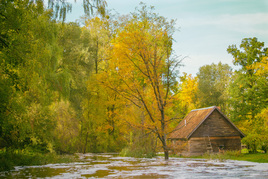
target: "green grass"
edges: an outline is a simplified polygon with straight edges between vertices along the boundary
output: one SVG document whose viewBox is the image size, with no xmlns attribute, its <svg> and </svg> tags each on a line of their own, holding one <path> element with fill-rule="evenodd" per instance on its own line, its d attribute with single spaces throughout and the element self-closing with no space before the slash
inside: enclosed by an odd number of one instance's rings
<svg viewBox="0 0 268 179">
<path fill-rule="evenodd" d="M 226 160 L 232 160 L 247 161 L 263 163 L 268 163 L 268 153 L 254 153 L 256 154 L 247 153 L 247 151 L 243 150 L 241 151 L 243 152 L 235 151 L 227 151 L 224 153 L 209 154 L 207 153 L 201 156 L 183 157 L 180 158 L 199 158 L 215 160 L 223 161 Z M 178 157 L 180 156 L 173 155 L 173 157 Z"/>
<path fill-rule="evenodd" d="M 21 166 L 40 165 L 44 165 L 50 163 L 66 163 L 73 162 L 78 160 L 75 155 L 58 155 L 54 153 L 47 153 L 45 154 L 23 150 L 14 150 L 10 151 L 0 150 L 0 171 L 5 171 L 10 170 L 14 168 L 14 166 Z"/>
<path fill-rule="evenodd" d="M 255 154 L 242 154 L 239 156 L 235 157 L 231 156 L 233 157 L 230 157 L 230 159 L 235 160 L 248 161 L 255 162 L 264 163 L 268 163 L 268 154 L 266 153 L 267 154 L 261 153 L 257 153 Z"/>
</svg>

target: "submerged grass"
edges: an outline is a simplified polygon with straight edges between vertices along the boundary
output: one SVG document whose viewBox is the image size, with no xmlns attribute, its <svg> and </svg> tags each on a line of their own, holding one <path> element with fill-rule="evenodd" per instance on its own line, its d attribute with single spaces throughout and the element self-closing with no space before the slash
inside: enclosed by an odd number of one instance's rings
<svg viewBox="0 0 268 179">
<path fill-rule="evenodd" d="M 12 150 L 10 151 L 0 151 L 0 171 L 6 171 L 14 169 L 14 166 L 22 166 L 39 165 L 43 165 L 51 163 L 66 163 L 73 162 L 78 160 L 76 156 L 74 155 L 60 155 L 53 153 L 46 153 L 46 154 L 29 151 L 23 150 Z"/>
</svg>

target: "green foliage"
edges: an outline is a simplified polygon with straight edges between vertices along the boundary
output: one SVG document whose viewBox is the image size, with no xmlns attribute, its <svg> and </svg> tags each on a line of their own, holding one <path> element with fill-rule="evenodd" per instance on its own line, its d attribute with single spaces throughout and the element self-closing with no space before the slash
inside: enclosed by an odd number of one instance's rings
<svg viewBox="0 0 268 179">
<path fill-rule="evenodd" d="M 264 48 L 264 42 L 258 42 L 257 38 L 244 38 L 240 46 L 241 50 L 239 50 L 234 44 L 227 49 L 228 53 L 232 54 L 234 58 L 233 63 L 241 67 L 238 71 L 235 72 L 232 82 L 230 86 L 230 90 L 231 100 L 230 98 L 232 120 L 236 121 L 243 120 L 255 120 L 255 116 L 259 113 L 266 107 L 268 96 L 267 97 L 268 92 L 267 81 L 264 76 L 258 74 L 257 72 L 258 68 L 254 68 L 256 64 L 260 63 L 264 57 L 268 55 L 268 51 L 267 48 Z"/>
<path fill-rule="evenodd" d="M 268 139 L 267 135 L 268 129 L 268 122 L 267 124 L 268 118 L 268 112 L 267 108 L 263 110 L 262 111 L 262 112 L 257 115 L 256 116 L 255 120 L 250 123 L 248 127 L 247 125 L 247 135 L 244 139 L 243 137 L 242 143 L 246 144 L 248 147 L 250 153 L 257 153 L 258 150 L 262 150 L 266 153 L 267 153 L 268 143 Z M 250 131 L 249 129 L 250 127 Z"/>
<path fill-rule="evenodd" d="M 234 46 L 230 46 L 227 51 L 234 56 L 234 64 L 242 67 L 231 77 L 231 68 L 221 63 L 204 66 L 200 68 L 197 78 L 185 75 L 181 78 L 181 82 L 178 86 L 176 69 L 181 65 L 172 54 L 172 37 L 174 30 L 174 22 L 152 12 L 153 8 L 148 8 L 145 4 L 129 17 L 122 17 L 120 23 L 107 18 L 96 17 L 89 19 L 85 19 L 85 26 L 81 27 L 76 23 L 57 23 L 53 17 L 59 15 L 62 20 L 70 9 L 69 4 L 65 1 L 52 0 L 48 2 L 50 10 L 45 9 L 42 0 L 28 0 L 24 1 L 16 0 L 5 0 L 0 3 L 0 35 L 0 149 L 9 148 L 9 151 L 1 151 L 1 170 L 10 169 L 10 166 L 17 165 L 39 164 L 54 161 L 47 158 L 57 158 L 53 153 L 96 152 L 117 152 L 122 150 L 121 155 L 140 157 L 153 157 L 156 152 L 156 135 L 159 139 L 168 159 L 168 148 L 166 142 L 166 136 L 170 130 L 170 121 L 183 115 L 189 110 L 199 105 L 206 106 L 216 105 L 221 107 L 223 111 L 231 111 L 232 120 L 237 121 L 247 135 L 242 141 L 249 146 L 250 153 L 260 150 L 267 151 L 268 141 L 267 132 L 267 58 L 268 52 L 263 43 L 254 38 L 244 39 L 241 44 L 239 50 Z M 93 0 L 84 2 L 85 12 L 92 12 L 95 5 L 100 13 L 104 14 L 106 2 L 102 0 Z M 128 124 L 135 126 L 129 131 Z M 149 131 L 155 135 L 144 135 Z M 131 139 L 127 147 L 127 138 Z M 227 154 L 231 156 L 236 154 Z"/>
<path fill-rule="evenodd" d="M 211 160 L 217 160 L 221 161 L 230 160 L 234 160 L 247 161 L 263 163 L 268 163 L 268 154 L 266 153 L 256 153 L 254 154 L 246 152 L 234 151 L 226 151 L 223 153 L 215 153 L 217 154 L 205 153 L 204 155 L 200 156 L 193 156 L 189 158 L 200 158 Z M 176 156 L 176 155 L 173 157 L 180 157 L 184 158 L 186 156 Z M 244 149 L 243 151 L 245 151 Z M 190 157 L 186 157 L 188 158 Z"/>
<path fill-rule="evenodd" d="M 219 106 L 224 113 L 228 108 L 228 97 L 229 99 L 228 90 L 229 84 L 231 80 L 232 71 L 230 66 L 226 64 L 222 64 L 220 61 L 218 64 L 205 65 L 205 66 L 200 67 L 198 74 L 197 72 L 198 82 L 198 88 L 197 95 L 200 102 L 201 107 L 214 106 Z"/>
<path fill-rule="evenodd" d="M 56 45 L 57 26 L 54 22 L 50 20 L 50 13 L 39 8 L 44 4 L 36 4 L 30 1 L 14 1 L 2 2 L 0 5 L 6 9 L 1 16 L 1 26 L 5 27 L 1 30 L 2 46 L 0 54 L 1 56 L 1 70 L 3 68 L 1 80 L 8 81 L 5 85 L 0 87 L 6 87 L 9 94 L 9 99 L 2 99 L 5 106 L 5 118 L 2 124 L 2 138 L 5 142 L 5 147 L 13 146 L 21 148 L 28 144 L 32 143 L 31 139 L 36 139 L 42 143 L 48 143 L 50 136 L 46 134 L 53 126 L 52 114 L 48 108 L 55 92 L 51 90 L 48 79 L 55 80 L 50 78 L 51 74 L 57 69 L 55 68 L 58 55 L 58 49 Z"/>
<path fill-rule="evenodd" d="M 202 158 L 213 160 L 217 160 L 221 161 L 228 160 L 236 160 L 247 161 L 263 163 L 268 163 L 268 154 L 260 153 L 251 154 L 249 153 L 242 153 L 239 151 L 226 151 L 225 153 L 211 154 L 206 154 L 201 157 Z M 199 156 L 198 158 L 200 158 Z"/>
<path fill-rule="evenodd" d="M 75 112 L 68 101 L 59 101 L 61 102 L 56 102 L 50 106 L 54 110 L 56 121 L 55 127 L 53 132 L 54 144 L 55 151 L 59 153 L 73 153 L 79 151 L 79 146 L 80 144 L 78 139 L 79 137 L 79 121 L 76 120 L 76 117 Z"/>
<path fill-rule="evenodd" d="M 239 68 L 232 77 L 232 81 L 230 85 L 229 92 L 230 96 L 231 96 L 229 101 L 230 105 L 230 110 L 231 118 L 239 124 L 243 131 L 247 136 L 241 141 L 248 146 L 249 152 L 256 153 L 258 149 L 264 149 L 265 153 L 267 150 L 267 132 L 268 128 L 267 123 L 268 116 L 267 111 L 268 92 L 267 77 L 267 61 L 268 49 L 264 47 L 264 42 L 260 42 L 255 38 L 246 38 L 242 40 L 239 50 L 234 44 L 227 49 L 228 53 L 232 54 L 234 58 L 233 64 L 241 67 Z"/>
<path fill-rule="evenodd" d="M 7 123 L 7 117 L 9 112 L 7 112 L 10 102 L 10 98 L 12 94 L 12 88 L 10 87 L 10 83 L 8 79 L 4 79 L 2 74 L 0 77 L 0 137 L 0 148 L 5 147 L 3 146 L 7 145 L 3 138 L 6 128 L 8 128 L 8 126 L 5 126 L 3 125 Z"/>
<path fill-rule="evenodd" d="M 248 76 L 249 75 L 253 75 L 254 71 L 254 70 L 246 68 L 248 67 L 248 66 L 261 61 L 261 59 L 263 56 L 267 56 L 267 48 L 264 48 L 264 42 L 259 42 L 257 38 L 255 37 L 253 38 L 244 38 L 241 43 L 240 46 L 241 51 L 237 49 L 236 45 L 233 45 L 229 46 L 227 50 L 228 52 L 229 53 L 233 55 L 234 59 L 233 61 L 234 65 L 241 66 L 241 70 L 246 72 Z"/>
<path fill-rule="evenodd" d="M 71 6 L 65 1 L 49 1 L 49 7 L 56 11 L 46 10 L 42 0 L 32 1 L 23 1 L 14 0 L 10 1 L 1 1 L 0 7 L 5 10 L 0 15 L 1 34 L 0 39 L 0 63 L 1 67 L 0 86 L 1 103 L 0 108 L 0 138 L 1 144 L 0 148 L 9 147 L 16 149 L 29 149 L 41 152 L 48 152 L 71 153 L 84 150 L 85 141 L 90 148 L 87 152 L 121 151 L 119 143 L 123 140 L 117 140 L 120 136 L 115 116 L 109 118 L 106 112 L 109 105 L 101 105 L 109 100 L 103 95 L 99 96 L 92 90 L 98 90 L 95 81 L 96 76 L 91 77 L 93 66 L 97 66 L 95 61 L 100 62 L 104 57 L 105 45 L 109 44 L 110 29 L 108 28 L 110 21 L 97 18 L 95 26 L 90 28 L 82 27 L 75 23 L 58 23 L 51 17 L 60 14 L 62 20 Z M 100 13 L 104 14 L 105 1 L 93 0 L 93 4 L 86 0 L 84 6 L 87 12 L 93 12 L 94 5 Z M 90 120 L 85 114 L 90 112 Z M 85 106 L 85 100 L 91 103 Z M 95 128 L 88 129 L 91 124 Z"/>
<path fill-rule="evenodd" d="M 242 139 L 242 143 L 246 144 L 249 148 L 249 153 L 257 153 L 257 149 L 259 145 L 260 147 L 261 141 L 261 139 L 259 135 L 257 134 L 248 134 L 247 136 Z"/>
<path fill-rule="evenodd" d="M 13 169 L 14 166 L 19 166 L 38 165 L 44 165 L 50 163 L 65 163 L 77 161 L 76 157 L 73 155 L 57 155 L 54 153 L 50 153 L 46 154 L 27 150 L 1 150 L 0 153 L 0 171 L 7 171 Z"/>
<path fill-rule="evenodd" d="M 139 129 L 139 133 L 137 130 L 134 134 L 130 135 L 131 139 L 129 145 L 120 152 L 120 155 L 123 156 L 132 157 L 143 158 L 143 157 L 147 158 L 151 158 L 155 156 L 156 156 L 156 145 L 157 145 L 156 141 L 157 139 L 151 134 L 143 134 Z"/>
<path fill-rule="evenodd" d="M 54 12 L 54 16 L 56 19 L 58 18 L 63 20 L 63 22 L 66 18 L 66 14 L 72 11 L 72 4 L 66 0 L 48 0 L 48 8 L 53 10 Z M 107 4 L 105 0 L 83 0 L 83 4 L 84 12 L 87 16 L 94 15 L 92 14 L 97 13 L 103 16 L 105 16 L 106 12 L 105 10 L 107 5 Z M 38 0 L 37 2 L 42 2 L 42 0 Z M 76 0 L 73 1 L 76 2 Z"/>
</svg>

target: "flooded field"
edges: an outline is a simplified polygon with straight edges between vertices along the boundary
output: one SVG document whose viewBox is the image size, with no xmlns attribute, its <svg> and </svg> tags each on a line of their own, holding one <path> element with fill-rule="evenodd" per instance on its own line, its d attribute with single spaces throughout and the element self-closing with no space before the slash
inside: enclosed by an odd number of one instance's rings
<svg viewBox="0 0 268 179">
<path fill-rule="evenodd" d="M 64 164 L 51 164 L 39 166 L 19 167 L 21 166 L 16 167 L 13 171 L 0 173 L 0 178 L 190 178 L 264 178 L 268 178 L 268 163 L 259 163 L 228 160 L 223 162 L 200 159 L 169 158 L 171 159 L 169 161 L 165 161 L 163 157 L 159 157 L 150 159 L 139 159 L 128 157 L 119 157 L 115 154 L 80 154 L 81 162 Z"/>
</svg>

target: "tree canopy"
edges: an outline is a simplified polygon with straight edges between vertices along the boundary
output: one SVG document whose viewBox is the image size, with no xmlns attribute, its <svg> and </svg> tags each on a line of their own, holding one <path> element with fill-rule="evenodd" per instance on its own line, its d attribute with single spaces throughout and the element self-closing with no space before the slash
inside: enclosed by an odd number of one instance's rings
<svg viewBox="0 0 268 179">
<path fill-rule="evenodd" d="M 142 156 L 152 156 L 159 151 L 164 151 L 166 160 L 168 159 L 169 147 L 168 135 L 186 114 L 193 109 L 217 105 L 249 136 L 243 141 L 251 147 L 254 152 L 258 149 L 267 150 L 267 100 L 268 51 L 263 42 L 259 42 L 256 37 L 243 39 L 239 49 L 235 45 L 229 46 L 227 52 L 233 55 L 233 63 L 241 68 L 233 72 L 229 65 L 222 63 L 201 66 L 197 75 L 183 73 L 179 75 L 178 71 L 183 62 L 174 55 L 173 42 L 173 34 L 175 30 L 175 22 L 155 13 L 153 8 L 142 4 L 132 13 L 126 16 L 108 16 L 91 13 L 96 10 L 103 14 L 106 10 L 106 2 L 101 0 L 84 1 L 85 12 L 91 15 L 83 18 L 84 26 L 74 22 L 67 23 L 64 21 L 66 13 L 70 10 L 70 5 L 67 1 L 53 0 L 48 1 L 47 9 L 42 0 L 3 0 L 0 4 L 0 150 L 26 150 L 44 153 L 51 152 L 63 153 L 88 152 L 126 152 L 138 153 Z M 260 142 L 253 143 L 253 139 Z"/>
</svg>

